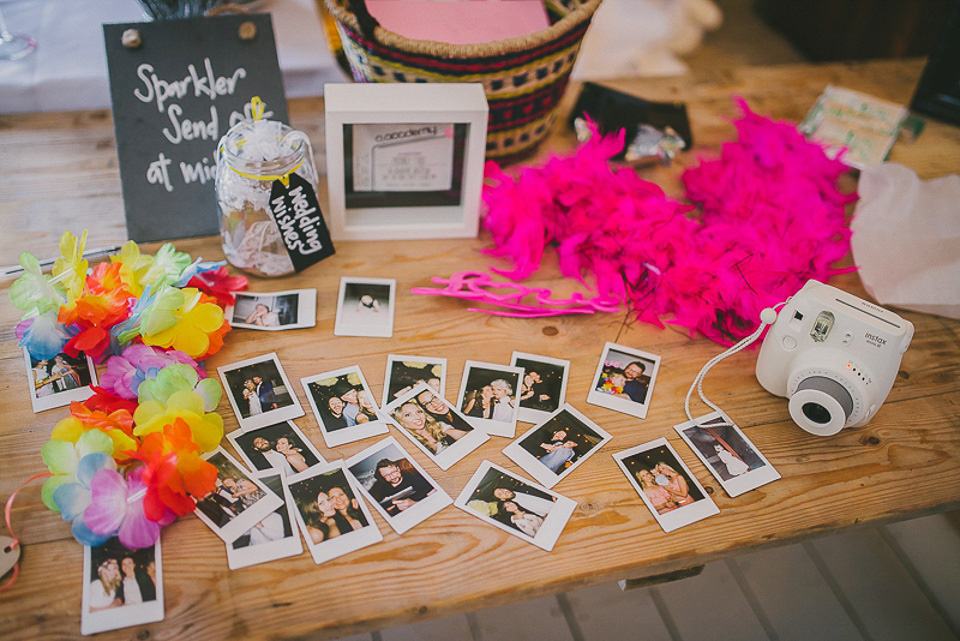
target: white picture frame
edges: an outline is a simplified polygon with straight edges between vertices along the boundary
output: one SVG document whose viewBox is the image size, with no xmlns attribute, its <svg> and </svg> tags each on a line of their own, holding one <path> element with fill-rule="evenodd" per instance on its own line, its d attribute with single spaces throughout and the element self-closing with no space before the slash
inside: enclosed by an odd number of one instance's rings
<svg viewBox="0 0 960 641">
<path fill-rule="evenodd" d="M 324 85 L 328 195 L 333 240 L 468 238 L 477 236 L 489 107 L 481 83 L 340 83 Z M 419 174 L 405 173 L 405 165 L 417 164 Z M 420 198 L 434 198 L 425 207 Z M 377 181 L 388 187 L 377 188 Z M 353 168 L 365 168 L 366 174 Z"/>
</svg>

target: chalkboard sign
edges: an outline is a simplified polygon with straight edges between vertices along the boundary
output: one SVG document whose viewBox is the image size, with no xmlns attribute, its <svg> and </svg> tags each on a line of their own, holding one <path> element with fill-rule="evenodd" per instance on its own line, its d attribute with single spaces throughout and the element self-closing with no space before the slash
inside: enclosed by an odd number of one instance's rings
<svg viewBox="0 0 960 641">
<path fill-rule="evenodd" d="M 270 199 L 270 213 L 280 229 L 283 242 L 297 272 L 335 253 L 328 230 L 325 224 L 315 191 L 308 181 L 296 174 L 290 174 L 286 185 L 280 179 L 273 182 Z"/>
<path fill-rule="evenodd" d="M 287 122 L 288 116 L 270 15 L 260 14 L 185 19 L 145 23 L 111 24 L 103 25 L 128 236 L 135 241 L 144 242 L 217 234 L 218 226 L 215 187 L 215 149 L 220 139 L 232 125 L 251 114 L 250 100 L 258 95 L 266 105 L 265 118 Z M 123 45 L 123 33 L 132 28 L 140 34 L 133 47 Z"/>
</svg>

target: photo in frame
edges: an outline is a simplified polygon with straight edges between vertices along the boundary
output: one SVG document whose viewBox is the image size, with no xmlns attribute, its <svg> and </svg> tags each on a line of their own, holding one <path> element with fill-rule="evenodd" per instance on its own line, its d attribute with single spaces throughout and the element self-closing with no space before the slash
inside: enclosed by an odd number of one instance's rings
<svg viewBox="0 0 960 641">
<path fill-rule="evenodd" d="M 665 533 L 719 513 L 719 509 L 673 448 L 665 438 L 661 438 L 636 446 L 615 454 L 613 457 Z"/>
<path fill-rule="evenodd" d="M 420 383 L 409 392 L 402 395 L 383 408 L 382 415 L 406 436 L 425 454 L 444 471 L 484 443 L 490 438 L 482 429 L 475 429 L 463 415 L 426 383 Z"/>
<path fill-rule="evenodd" d="M 296 527 L 293 512 L 293 502 L 283 482 L 283 476 L 274 470 L 254 474 L 268 489 L 283 500 L 285 503 L 256 523 L 248 530 L 234 541 L 226 544 L 228 567 L 233 570 L 301 554 L 303 549 Z"/>
<path fill-rule="evenodd" d="M 781 476 L 745 435 L 737 425 L 724 414 L 717 412 L 713 412 L 673 427 L 718 481 L 729 496 L 734 497 L 781 478 Z"/>
<path fill-rule="evenodd" d="M 393 83 L 343 84 L 324 85 L 329 205 L 334 239 L 345 240 L 475 237 L 477 233 L 488 111 L 483 85 L 476 83 Z"/>
<path fill-rule="evenodd" d="M 123 545 L 114 537 L 97 547 L 84 546 L 83 557 L 83 590 L 81 614 L 81 634 L 87 635 L 164 620 L 164 610 L 163 576 L 160 539 L 152 546 L 131 551 Z"/>
<path fill-rule="evenodd" d="M 233 328 L 252 329 L 266 331 L 276 331 L 314 327 L 316 323 L 316 311 L 317 293 L 315 288 L 266 293 L 238 292 L 234 293 L 235 303 L 225 308 L 225 316 Z"/>
<path fill-rule="evenodd" d="M 218 371 L 227 397 L 242 430 L 247 431 L 293 419 L 304 415 L 302 408 L 279 361 L 276 353 L 271 353 L 219 367 Z"/>
<path fill-rule="evenodd" d="M 394 437 L 390 436 L 347 459 L 345 463 L 346 468 L 357 481 L 364 495 L 397 534 L 402 534 L 452 503 L 452 499 L 400 445 Z"/>
<path fill-rule="evenodd" d="M 610 440 L 612 436 L 569 404 L 565 404 L 546 420 L 533 427 L 503 450 L 505 455 L 516 463 L 542 485 L 551 488 L 572 472 Z"/>
<path fill-rule="evenodd" d="M 446 372 L 446 358 L 390 354 L 387 359 L 381 406 L 385 406 L 401 395 L 411 390 L 415 386 L 422 382 L 431 386 L 438 395 L 445 396 Z"/>
<path fill-rule="evenodd" d="M 259 472 L 276 471 L 283 475 L 300 472 L 319 463 L 326 462 L 314 445 L 292 421 L 284 421 L 279 423 L 248 431 L 236 430 L 227 434 L 227 439 L 250 469 Z"/>
<path fill-rule="evenodd" d="M 96 370 L 92 359 L 81 353 L 76 359 L 64 353 L 59 353 L 52 359 L 46 360 L 34 359 L 24 347 L 23 351 L 29 391 L 34 413 L 68 405 L 74 401 L 84 401 L 94 393 L 89 386 L 97 384 Z"/>
<path fill-rule="evenodd" d="M 283 500 L 243 468 L 241 464 L 221 447 L 202 457 L 217 469 L 217 476 L 214 489 L 205 496 L 195 500 L 197 517 L 226 543 L 231 543 L 283 504 Z"/>
<path fill-rule="evenodd" d="M 483 362 L 467 360 L 464 367 L 458 399 L 458 409 L 473 424 L 491 435 L 512 438 L 516 432 L 516 423 L 518 415 L 518 399 L 524 372 L 522 368 Z"/>
<path fill-rule="evenodd" d="M 390 338 L 393 334 L 393 327 L 396 292 L 396 281 L 392 279 L 347 277 L 342 277 L 340 282 L 334 336 L 362 336 Z"/>
<path fill-rule="evenodd" d="M 531 423 L 539 423 L 547 418 L 564 404 L 570 361 L 532 354 L 514 351 L 511 360 L 511 366 L 523 368 L 524 374 L 520 386 L 518 420 Z"/>
<path fill-rule="evenodd" d="M 325 441 L 330 448 L 369 437 L 388 433 L 389 429 L 376 404 L 371 391 L 358 365 L 302 378 L 301 384 L 306 394 Z"/>
<path fill-rule="evenodd" d="M 298 474 L 284 478 L 284 483 L 292 498 L 297 523 L 315 563 L 319 564 L 381 541 L 382 535 L 361 495 L 356 482 L 344 469 L 343 461 L 327 466 L 319 466 Z"/>
<path fill-rule="evenodd" d="M 641 418 L 646 418 L 661 360 L 659 356 L 610 342 L 607 342 L 602 352 L 587 399 L 588 403 Z"/>
<path fill-rule="evenodd" d="M 551 551 L 577 505 L 575 501 L 529 482 L 488 461 L 483 461 L 453 504 L 459 508 L 498 528 L 547 551 Z"/>
</svg>

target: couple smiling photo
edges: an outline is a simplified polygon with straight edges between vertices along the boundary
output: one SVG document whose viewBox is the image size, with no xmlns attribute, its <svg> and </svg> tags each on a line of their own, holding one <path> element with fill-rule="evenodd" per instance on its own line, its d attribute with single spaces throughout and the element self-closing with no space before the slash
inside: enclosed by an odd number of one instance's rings
<svg viewBox="0 0 960 641">
<path fill-rule="evenodd" d="M 274 469 L 286 475 L 303 471 L 324 460 L 313 445 L 297 427 L 293 422 L 285 421 L 254 430 L 245 432 L 238 430 L 227 435 L 228 440 L 233 444 L 236 450 L 252 469 L 263 471 Z"/>
</svg>

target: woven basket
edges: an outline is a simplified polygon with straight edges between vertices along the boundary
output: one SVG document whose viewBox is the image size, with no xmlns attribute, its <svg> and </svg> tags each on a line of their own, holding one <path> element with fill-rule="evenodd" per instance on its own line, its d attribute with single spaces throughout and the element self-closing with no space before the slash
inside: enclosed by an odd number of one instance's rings
<svg viewBox="0 0 960 641">
<path fill-rule="evenodd" d="M 335 19 L 342 44 L 354 78 L 357 82 L 478 82 L 483 84 L 490 109 L 488 127 L 486 156 L 506 163 L 529 155 L 548 134 L 557 116 L 556 111 L 565 89 L 583 37 L 601 0 L 544 0 L 552 25 L 531 35 L 480 44 L 460 45 L 410 39 L 382 28 L 368 12 L 363 0 L 325 0 L 328 9 Z"/>
</svg>

